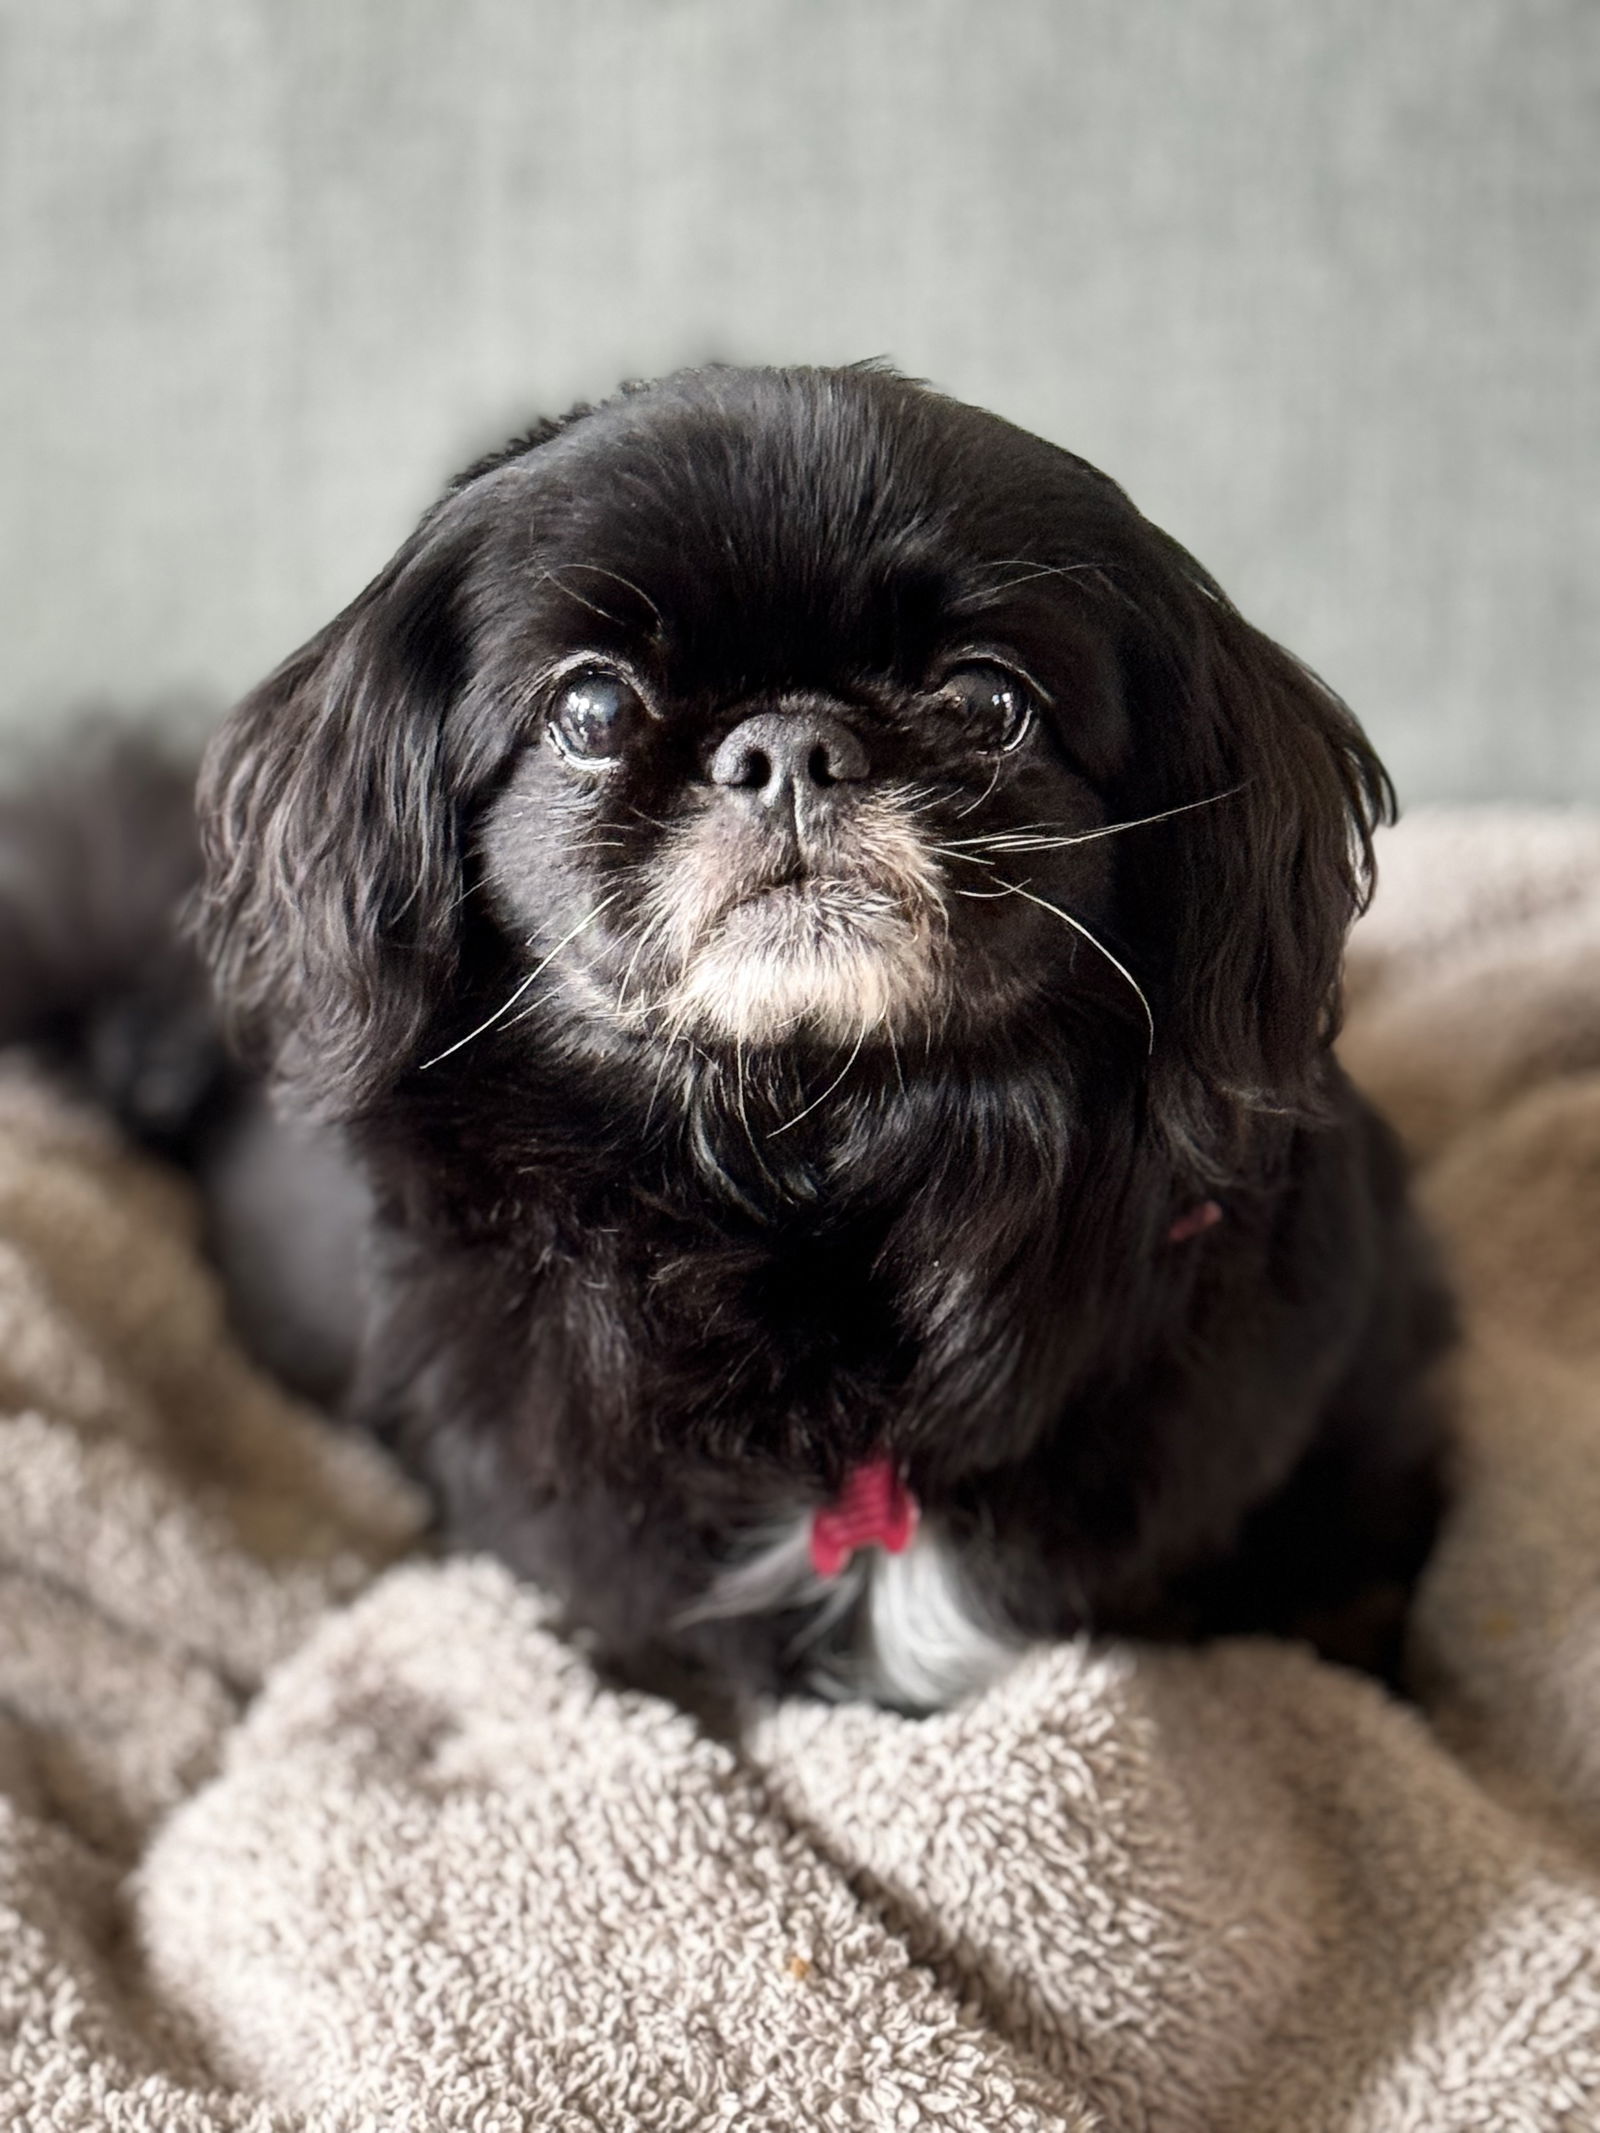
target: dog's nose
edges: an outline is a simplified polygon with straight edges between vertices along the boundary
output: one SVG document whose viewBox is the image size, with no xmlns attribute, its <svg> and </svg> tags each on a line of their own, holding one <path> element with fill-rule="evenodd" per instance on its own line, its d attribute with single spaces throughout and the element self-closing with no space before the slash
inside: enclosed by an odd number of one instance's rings
<svg viewBox="0 0 1600 2133">
<path fill-rule="evenodd" d="M 768 807 L 811 795 L 841 783 L 858 782 L 869 777 L 870 761 L 861 739 L 843 722 L 820 713 L 772 711 L 750 716 L 731 730 L 718 747 L 710 767 L 711 779 L 720 786 L 750 790 Z"/>
</svg>

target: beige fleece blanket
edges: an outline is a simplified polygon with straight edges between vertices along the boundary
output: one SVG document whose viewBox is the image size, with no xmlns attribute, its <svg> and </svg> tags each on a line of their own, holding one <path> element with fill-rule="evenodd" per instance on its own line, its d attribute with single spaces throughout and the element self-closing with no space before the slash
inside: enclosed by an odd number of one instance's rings
<svg viewBox="0 0 1600 2133">
<path fill-rule="evenodd" d="M 290 1407 L 229 1349 L 183 1193 L 21 1077 L 0 1096 L 0 2127 L 190 2133 L 242 2128 L 595 2129 L 1163 2129 L 1163 2133 L 1482 2133 L 1600 2127 L 1600 821 L 1576 816 L 1437 814 L 1386 840 L 1384 889 L 1355 949 L 1348 1057 L 1407 1130 L 1464 1293 L 1470 1340 L 1458 1366 L 1462 1493 L 1415 1625 L 1421 1712 L 1290 1647 L 1244 1641 L 1198 1653 L 1080 1645 L 1038 1651 L 981 1701 L 930 1721 L 800 1703 L 770 1711 L 734 1746 L 649 1698 L 608 1692 L 548 1630 L 542 1600 L 484 1561 L 433 1562 L 413 1546 L 420 1506 L 374 1456 Z"/>
</svg>

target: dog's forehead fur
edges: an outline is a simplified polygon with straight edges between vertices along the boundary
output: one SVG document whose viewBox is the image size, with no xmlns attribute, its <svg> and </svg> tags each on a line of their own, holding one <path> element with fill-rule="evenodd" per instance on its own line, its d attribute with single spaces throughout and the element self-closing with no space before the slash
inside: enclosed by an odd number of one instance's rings
<svg viewBox="0 0 1600 2133">
<path fill-rule="evenodd" d="M 935 651 L 966 627 L 982 635 L 1003 600 L 1013 632 L 1028 635 L 1030 573 L 1138 567 L 1140 518 L 1113 484 L 1071 455 L 992 416 L 883 371 L 691 371 L 576 415 L 552 436 L 480 477 L 509 586 L 517 587 L 543 630 L 603 649 L 641 641 L 700 686 L 741 694 L 770 685 L 840 688 L 866 673 L 917 680 Z M 1046 605 L 1058 639 L 1069 603 L 1058 580 Z"/>
</svg>

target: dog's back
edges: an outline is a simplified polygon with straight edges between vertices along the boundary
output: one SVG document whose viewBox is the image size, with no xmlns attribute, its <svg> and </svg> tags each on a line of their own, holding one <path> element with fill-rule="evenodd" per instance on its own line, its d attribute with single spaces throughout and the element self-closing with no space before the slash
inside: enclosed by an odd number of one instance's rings
<svg viewBox="0 0 1600 2133">
<path fill-rule="evenodd" d="M 142 731 L 85 725 L 0 797 L 0 1047 L 23 1047 L 70 1088 L 113 1116 L 134 1142 L 192 1171 L 203 1195 L 208 1246 L 223 1272 L 236 1329 L 252 1352 L 288 1384 L 314 1398 L 334 1400 L 348 1377 L 360 1308 L 358 1267 L 366 1199 L 345 1162 L 324 1138 L 275 1118 L 258 1088 L 231 1058 L 185 915 L 201 869 L 193 801 L 195 760 Z"/>
<path fill-rule="evenodd" d="M 25 1045 L 118 1119 L 135 1139 L 163 1153 L 188 1160 L 213 1113 L 228 1102 L 237 1079 L 228 1063 L 200 959 L 184 933 L 183 911 L 200 869 L 193 805 L 194 764 L 147 735 L 86 725 L 0 799 L 0 1045 Z"/>
</svg>

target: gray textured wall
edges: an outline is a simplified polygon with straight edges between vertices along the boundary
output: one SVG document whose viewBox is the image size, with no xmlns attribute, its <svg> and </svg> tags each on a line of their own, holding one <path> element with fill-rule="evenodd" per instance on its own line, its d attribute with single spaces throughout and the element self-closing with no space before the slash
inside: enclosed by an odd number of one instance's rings
<svg viewBox="0 0 1600 2133">
<path fill-rule="evenodd" d="M 1591 0 L 480 0 L 476 0 L 0 0 L 0 604 L 0 735 L 86 695 L 235 694 L 363 583 L 452 464 L 528 414 L 689 359 L 843 359 L 876 352 L 1084 451 L 1202 556 L 1251 614 L 1316 663 L 1356 703 L 1412 796 L 1600 794 L 1600 602 L 1600 8 Z"/>
</svg>

